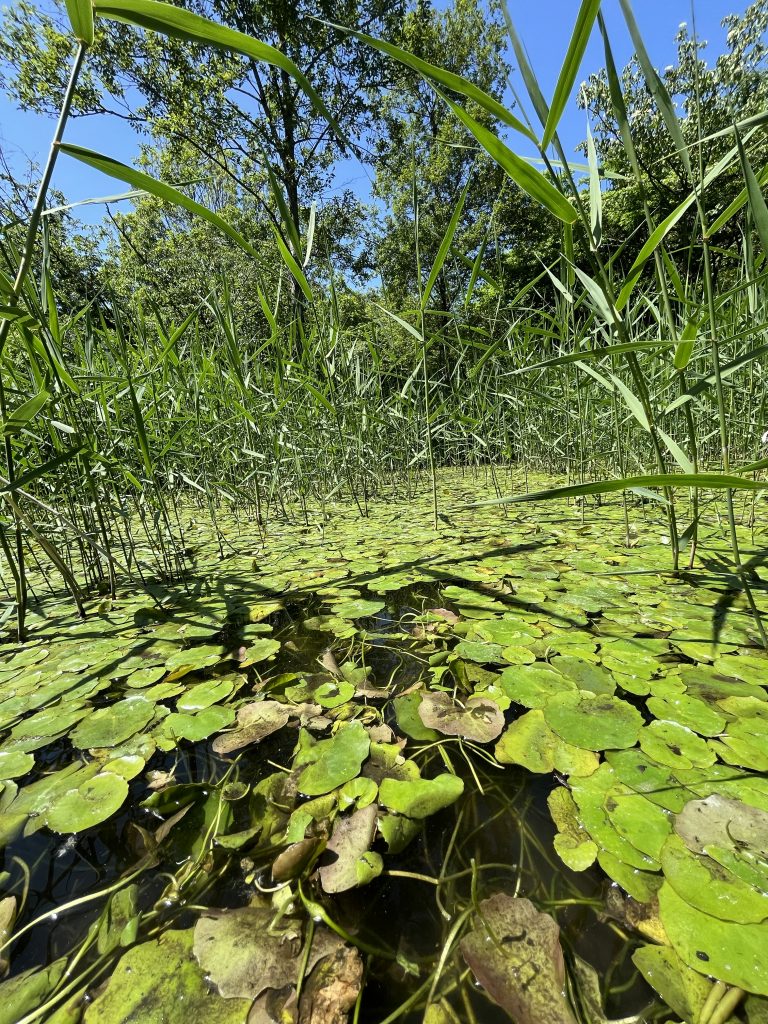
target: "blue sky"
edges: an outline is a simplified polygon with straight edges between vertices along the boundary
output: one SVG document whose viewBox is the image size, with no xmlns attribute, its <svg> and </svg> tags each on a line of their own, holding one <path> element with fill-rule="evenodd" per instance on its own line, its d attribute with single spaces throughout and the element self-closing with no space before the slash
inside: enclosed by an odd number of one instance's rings
<svg viewBox="0 0 768 1024">
<path fill-rule="evenodd" d="M 695 11 L 697 34 L 709 42 L 708 52 L 712 60 L 724 47 L 726 36 L 719 23 L 729 13 L 742 14 L 748 5 L 747 0 L 697 0 L 693 6 L 689 0 L 635 0 L 635 12 L 652 59 L 660 69 L 673 61 L 675 54 L 674 38 L 680 22 L 692 23 L 692 5 Z M 577 8 L 577 0 L 509 0 L 509 7 L 546 97 L 552 95 L 561 62 L 567 48 Z M 44 159 L 53 127 L 51 120 L 17 110 L 4 95 L 0 95 L 0 145 L 14 166 L 23 166 L 22 153 L 40 162 Z M 130 163 L 138 150 L 138 138 L 123 122 L 107 117 L 71 120 L 66 140 L 93 148 Z M 96 196 L 112 195 L 124 190 L 121 184 L 66 158 L 58 160 L 54 183 L 72 202 Z M 631 56 L 632 50 L 617 0 L 604 0 L 603 9 L 610 32 L 617 64 L 622 67 Z M 368 198 L 370 170 L 346 161 L 337 171 L 336 185 L 340 189 L 351 188 L 363 198 Z M 585 133 L 585 114 L 577 108 L 574 100 L 565 112 L 560 131 L 567 152 L 572 152 Z M 602 66 L 602 43 L 595 31 L 584 59 L 579 81 Z M 83 221 L 97 222 L 103 211 L 97 206 L 86 206 L 81 211 Z M 438 7 L 447 7 L 447 0 L 438 0 Z"/>
</svg>

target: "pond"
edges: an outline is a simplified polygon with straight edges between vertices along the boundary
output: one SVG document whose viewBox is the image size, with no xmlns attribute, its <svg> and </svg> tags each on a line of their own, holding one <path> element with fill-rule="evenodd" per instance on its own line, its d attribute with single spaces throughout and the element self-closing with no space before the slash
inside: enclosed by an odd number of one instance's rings
<svg viewBox="0 0 768 1024">
<path fill-rule="evenodd" d="M 221 513 L 217 534 L 197 509 L 178 510 L 190 561 L 183 582 L 122 585 L 116 596 L 94 599 L 80 621 L 63 595 L 35 577 L 29 641 L 0 649 L 0 833 L 4 849 L 0 911 L 3 971 L 0 1024 L 167 1022 L 456 1023 L 683 1019 L 700 1024 L 768 1020 L 768 662 L 739 580 L 721 569 L 728 544 L 716 505 L 702 518 L 695 568 L 672 574 L 663 517 L 656 505 L 631 498 L 629 538 L 620 496 L 600 504 L 481 506 L 494 493 L 478 475 L 443 474 L 439 529 L 431 527 L 431 495 L 371 504 L 367 518 L 342 504 L 265 527 Z M 740 529 L 745 558 L 758 557 L 765 539 L 745 517 Z M 768 611 L 768 594 L 757 579 L 752 594 L 760 612 Z"/>
</svg>

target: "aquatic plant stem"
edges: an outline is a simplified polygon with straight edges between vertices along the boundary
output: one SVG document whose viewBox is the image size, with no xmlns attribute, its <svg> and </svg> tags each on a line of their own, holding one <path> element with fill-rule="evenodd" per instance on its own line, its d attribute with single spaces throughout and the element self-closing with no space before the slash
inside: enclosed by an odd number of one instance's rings
<svg viewBox="0 0 768 1024">
<path fill-rule="evenodd" d="M 46 163 L 29 220 L 23 251 L 10 294 L 11 302 L 16 302 L 20 297 L 26 278 L 31 268 L 36 238 L 62 139 L 73 101 L 77 83 L 87 50 L 87 44 L 79 41 Z M 22 523 L 17 514 L 17 508 L 13 508 L 16 546 L 16 570 L 15 574 L 17 614 L 17 628 L 19 643 L 25 640 L 25 626 L 27 595 Z M 3 439 L 5 463 L 9 489 L 13 492 L 16 479 L 16 470 L 11 437 L 7 432 Z M 2 370 L 0 366 L 0 420 L 5 424 L 8 415 L 6 393 Z M 10 332 L 12 320 L 4 318 L 0 323 L 0 356 L 3 352 Z"/>
</svg>

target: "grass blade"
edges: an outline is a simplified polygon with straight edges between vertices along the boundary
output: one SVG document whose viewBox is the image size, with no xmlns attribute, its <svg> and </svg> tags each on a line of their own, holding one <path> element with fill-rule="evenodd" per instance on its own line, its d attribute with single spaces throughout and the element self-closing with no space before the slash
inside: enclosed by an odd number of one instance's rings
<svg viewBox="0 0 768 1024">
<path fill-rule="evenodd" d="M 600 5 L 601 0 L 582 0 L 580 8 L 564 61 L 562 65 L 546 121 L 541 145 L 542 149 L 546 149 L 554 137 L 557 127 L 570 95 L 584 55 Z"/>
<path fill-rule="evenodd" d="M 439 275 L 453 240 L 464 205 L 471 178 L 471 173 L 462 191 L 440 245 L 422 296 L 422 308 L 426 310 L 430 295 Z"/>
<path fill-rule="evenodd" d="M 511 151 L 495 134 L 478 122 L 460 106 L 435 89 L 457 117 L 465 126 L 483 148 L 516 184 L 532 198 L 547 209 L 560 220 L 566 223 L 574 223 L 578 216 L 577 212 L 564 196 L 539 172 L 526 161 Z"/>
<path fill-rule="evenodd" d="M 666 88 L 652 65 L 633 12 L 630 0 L 619 0 L 646 83 L 662 116 L 690 181 L 694 180 L 689 155 L 672 100 Z"/>
<path fill-rule="evenodd" d="M 333 23 L 325 23 L 352 35 L 361 41 L 416 71 L 431 83 L 437 83 L 455 93 L 475 102 L 493 116 L 522 134 L 534 143 L 537 141 L 533 133 L 502 104 L 478 87 L 462 77 L 430 63 L 392 44 Z"/>
<path fill-rule="evenodd" d="M 768 254 L 768 209 L 760 186 L 749 161 L 738 130 L 734 126 L 734 131 L 749 201 L 749 205 L 757 232 L 761 242 L 764 252 Z"/>
<path fill-rule="evenodd" d="M 94 39 L 94 25 L 93 8 L 90 0 L 65 0 L 68 17 L 75 37 L 86 46 L 92 46 Z"/>
<path fill-rule="evenodd" d="M 559 487 L 475 503 L 466 506 L 470 508 L 512 503 L 539 501 L 547 501 L 578 496 L 609 493 L 637 488 L 670 487 L 690 487 L 717 490 L 750 490 L 754 491 L 768 489 L 768 481 L 756 481 L 730 475 L 710 473 L 665 473 L 593 482 Z"/>
<path fill-rule="evenodd" d="M 540 369 L 588 360 L 597 360 L 611 356 L 615 356 L 673 346 L 677 343 L 671 341 L 655 340 L 651 341 L 624 343 L 591 350 L 573 352 L 566 355 L 553 358 L 514 370 L 513 374 L 525 373 Z"/>
<path fill-rule="evenodd" d="M 62 152 L 114 178 L 118 179 L 174 205 L 180 206 L 189 212 L 209 222 L 234 241 L 237 245 L 254 258 L 258 258 L 257 253 L 240 233 L 214 212 L 193 200 L 177 189 L 152 177 L 145 173 L 104 155 L 77 145 L 62 143 L 60 147 Z"/>
</svg>

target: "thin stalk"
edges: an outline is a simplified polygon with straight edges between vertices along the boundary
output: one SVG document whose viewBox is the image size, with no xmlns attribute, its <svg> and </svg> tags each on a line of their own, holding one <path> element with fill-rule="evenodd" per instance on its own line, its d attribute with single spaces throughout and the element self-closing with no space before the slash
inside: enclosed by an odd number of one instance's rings
<svg viewBox="0 0 768 1024">
<path fill-rule="evenodd" d="M 58 154 L 59 145 L 62 139 L 73 101 L 76 87 L 87 49 L 87 45 L 80 40 L 72 66 L 46 163 L 29 220 L 23 252 L 11 291 L 11 298 L 14 303 L 20 297 L 25 280 L 31 268 L 36 238 Z M 26 639 L 25 626 L 27 598 L 27 588 L 24 557 L 22 524 L 14 507 L 13 512 L 15 528 L 16 556 L 16 569 L 15 573 L 18 641 L 22 643 Z M 6 470 L 10 489 L 15 486 L 16 470 L 11 438 L 8 434 L 4 439 L 4 453 Z M 7 419 L 7 403 L 3 375 L 0 369 L 0 418 L 4 423 Z M 0 322 L 0 354 L 4 349 L 10 332 L 11 320 L 5 319 Z"/>
</svg>

